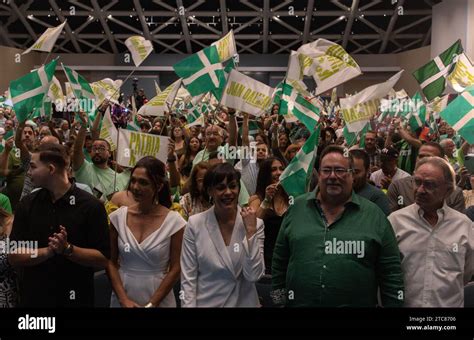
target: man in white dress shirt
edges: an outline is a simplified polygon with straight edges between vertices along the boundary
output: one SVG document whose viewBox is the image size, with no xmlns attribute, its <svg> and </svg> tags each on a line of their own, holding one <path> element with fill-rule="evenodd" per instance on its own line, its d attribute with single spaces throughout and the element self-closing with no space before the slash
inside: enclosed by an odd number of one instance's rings
<svg viewBox="0 0 474 340">
<path fill-rule="evenodd" d="M 447 206 L 445 200 L 453 191 L 455 187 L 455 176 L 452 168 L 447 161 L 438 157 L 427 157 L 417 162 L 414 175 L 415 191 L 415 203 L 391 214 L 389 218 L 397 237 L 400 251 L 402 255 L 402 269 L 404 273 L 405 285 L 405 307 L 464 307 L 464 285 L 470 281 L 474 274 L 474 224 L 468 217 Z"/>
<path fill-rule="evenodd" d="M 388 189 L 389 185 L 394 181 L 405 177 L 409 177 L 410 174 L 397 167 L 399 153 L 394 147 L 388 147 L 381 150 L 381 156 L 380 154 L 381 164 L 381 169 L 376 171 L 371 174 L 370 179 L 378 188 L 383 189 Z"/>
</svg>

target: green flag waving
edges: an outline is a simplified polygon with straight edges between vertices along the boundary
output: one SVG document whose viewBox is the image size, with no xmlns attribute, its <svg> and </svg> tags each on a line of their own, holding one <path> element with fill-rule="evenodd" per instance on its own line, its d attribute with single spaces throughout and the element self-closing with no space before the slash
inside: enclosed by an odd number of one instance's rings
<svg viewBox="0 0 474 340">
<path fill-rule="evenodd" d="M 446 79 L 450 70 L 454 63 L 454 58 L 464 51 L 460 39 L 451 46 L 435 58 L 414 72 L 413 75 L 419 83 L 424 94 L 428 101 L 432 100 L 436 97 L 441 95 L 445 89 Z"/>
<path fill-rule="evenodd" d="M 92 88 L 89 83 L 85 78 L 75 71 L 68 67 L 62 65 L 67 78 L 73 91 L 75 98 L 79 100 L 79 108 L 87 113 L 92 121 L 95 117 L 96 110 L 95 95 Z"/>
<path fill-rule="evenodd" d="M 221 84 L 220 85 L 218 88 L 214 89 L 211 91 L 212 93 L 218 101 L 220 101 L 222 97 L 222 95 L 226 85 L 226 82 L 225 82 Z M 232 69 L 235 69 L 235 64 L 232 58 L 227 64 L 225 68 L 224 69 L 224 74 L 226 81 Z"/>
<path fill-rule="evenodd" d="M 24 76 L 10 82 L 10 91 L 15 112 L 19 122 L 25 122 L 36 107 L 37 108 L 42 107 L 44 98 L 48 92 L 55 71 L 57 60 L 53 60 L 52 62 L 33 71 Z"/>
<path fill-rule="evenodd" d="M 439 115 L 470 144 L 474 144 L 474 86 L 471 86 L 449 104 Z"/>
<path fill-rule="evenodd" d="M 186 88 L 193 97 L 220 87 L 224 85 L 226 81 L 224 73 L 224 68 L 220 61 L 218 51 L 216 46 L 210 46 L 188 57 L 174 65 L 173 66 L 176 74 L 181 78 L 183 78 L 183 83 L 186 87 Z"/>
<path fill-rule="evenodd" d="M 418 92 L 417 92 L 412 99 L 413 104 L 413 108 L 411 112 L 410 111 L 410 116 L 408 121 L 410 127 L 413 132 L 420 128 L 422 128 L 425 124 L 426 118 L 426 105 L 424 105 L 424 103 L 420 93 Z"/>
<path fill-rule="evenodd" d="M 280 177 L 280 182 L 287 194 L 296 197 L 307 192 L 311 177 L 318 145 L 320 132 L 320 127 L 318 127 L 311 135 L 300 150 L 292 160 Z"/>
<path fill-rule="evenodd" d="M 294 87 L 289 84 L 285 83 L 283 87 L 280 105 L 280 113 L 287 114 L 285 113 L 290 113 L 297 117 L 308 129 L 309 131 L 313 131 L 319 120 L 320 116 L 320 109 L 304 98 Z"/>
</svg>

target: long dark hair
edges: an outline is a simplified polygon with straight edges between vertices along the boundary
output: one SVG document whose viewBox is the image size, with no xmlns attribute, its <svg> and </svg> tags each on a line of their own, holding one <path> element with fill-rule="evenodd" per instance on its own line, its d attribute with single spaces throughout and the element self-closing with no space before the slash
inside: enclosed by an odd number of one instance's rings
<svg viewBox="0 0 474 340">
<path fill-rule="evenodd" d="M 191 140 L 194 138 L 198 140 L 199 142 L 199 148 L 196 152 L 196 155 L 202 148 L 202 143 L 200 139 L 196 137 L 193 136 L 186 141 L 186 148 L 185 150 L 183 162 L 180 170 L 182 174 L 186 176 L 190 176 L 190 170 L 186 169 L 189 168 L 190 163 L 192 163 L 191 157 L 193 152 L 191 149 Z"/>
<path fill-rule="evenodd" d="M 234 180 L 236 180 L 239 186 L 239 192 L 240 190 L 240 180 L 241 176 L 240 172 L 235 169 L 231 164 L 227 163 L 219 163 L 210 167 L 206 173 L 204 177 L 203 185 L 208 191 L 226 179 L 228 183 Z"/>
<path fill-rule="evenodd" d="M 130 173 L 130 179 L 137 168 L 144 168 L 148 177 L 153 183 L 155 187 L 155 194 L 153 198 L 154 201 L 158 200 L 159 204 L 160 204 L 168 208 L 172 207 L 171 194 L 168 180 L 166 176 L 165 164 L 159 160 L 154 157 L 150 156 L 146 156 L 137 162 L 135 166 Z M 129 191 L 131 179 L 128 184 L 127 191 Z M 163 187 L 159 190 L 160 184 Z"/>
<path fill-rule="evenodd" d="M 263 161 L 260 165 L 258 174 L 257 179 L 257 184 L 255 193 L 262 201 L 265 197 L 265 193 L 267 186 L 271 184 L 272 180 L 271 171 L 272 173 L 272 163 L 275 161 L 279 161 L 282 165 L 286 165 L 284 161 L 277 157 L 269 157 Z"/>
</svg>

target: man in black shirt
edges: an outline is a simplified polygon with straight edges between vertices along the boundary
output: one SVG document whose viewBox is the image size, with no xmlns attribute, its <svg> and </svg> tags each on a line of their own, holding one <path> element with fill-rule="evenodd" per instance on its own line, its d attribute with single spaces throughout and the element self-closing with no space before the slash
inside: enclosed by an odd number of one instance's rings
<svg viewBox="0 0 474 340">
<path fill-rule="evenodd" d="M 17 209 L 10 238 L 11 241 L 29 241 L 28 244 L 33 244 L 36 240 L 38 249 L 34 250 L 23 248 L 9 254 L 9 261 L 13 266 L 22 267 L 22 276 L 20 280 L 19 305 L 25 307 L 93 307 L 94 289 L 93 280 L 94 268 L 105 268 L 109 257 L 109 238 L 107 216 L 104 206 L 94 197 L 69 182 L 67 172 L 70 161 L 66 147 L 56 144 L 43 144 L 32 155 L 29 171 L 35 186 L 41 189 L 25 197 L 20 203 Z"/>
</svg>

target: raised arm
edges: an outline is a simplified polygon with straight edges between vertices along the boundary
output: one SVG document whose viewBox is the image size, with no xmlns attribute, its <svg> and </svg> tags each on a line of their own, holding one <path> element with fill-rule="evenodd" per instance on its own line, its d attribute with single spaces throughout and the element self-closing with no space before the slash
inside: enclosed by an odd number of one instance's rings
<svg viewBox="0 0 474 340">
<path fill-rule="evenodd" d="M 230 109 L 228 110 L 229 118 L 229 127 L 228 125 L 229 131 L 229 146 L 237 146 L 237 124 L 235 115 L 235 111 L 234 109 Z"/>
<path fill-rule="evenodd" d="M 83 164 L 85 159 L 84 156 L 83 148 L 85 140 L 86 132 L 86 119 L 84 113 L 80 113 L 81 126 L 78 133 L 73 146 L 73 151 L 72 166 L 74 171 L 79 170 Z"/>
</svg>

